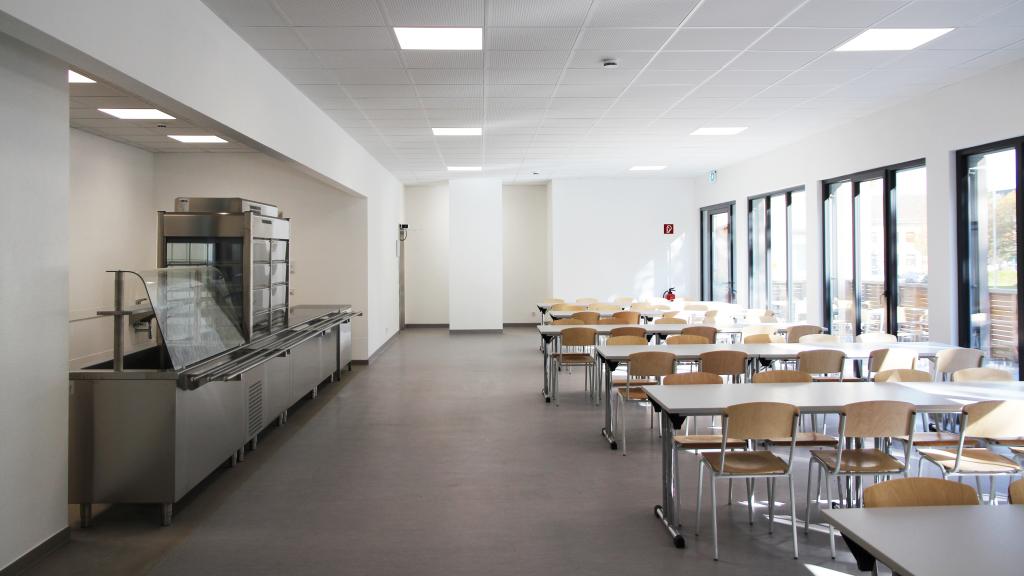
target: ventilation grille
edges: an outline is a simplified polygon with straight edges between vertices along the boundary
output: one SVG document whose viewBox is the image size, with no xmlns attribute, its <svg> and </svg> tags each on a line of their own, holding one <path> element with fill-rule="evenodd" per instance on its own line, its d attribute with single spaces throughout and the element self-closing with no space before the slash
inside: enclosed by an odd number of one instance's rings
<svg viewBox="0 0 1024 576">
<path fill-rule="evenodd" d="M 250 438 L 253 437 L 263 429 L 263 416 L 264 412 L 263 405 L 264 390 L 263 381 L 259 380 L 249 385 L 248 390 L 248 433 Z"/>
</svg>

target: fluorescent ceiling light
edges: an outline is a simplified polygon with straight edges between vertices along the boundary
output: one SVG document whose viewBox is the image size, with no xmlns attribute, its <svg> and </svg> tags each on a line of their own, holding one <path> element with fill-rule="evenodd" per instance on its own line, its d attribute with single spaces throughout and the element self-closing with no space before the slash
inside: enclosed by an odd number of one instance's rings
<svg viewBox="0 0 1024 576">
<path fill-rule="evenodd" d="M 107 109 L 101 108 L 97 110 L 120 119 L 137 120 L 148 119 L 171 120 L 176 118 L 156 109 Z"/>
<path fill-rule="evenodd" d="M 68 70 L 68 83 L 96 83 L 96 81 L 85 76 L 72 70 Z"/>
<path fill-rule="evenodd" d="M 630 168 L 629 171 L 658 171 L 662 170 L 667 167 L 663 165 L 638 165 Z"/>
<path fill-rule="evenodd" d="M 407 50 L 482 50 L 482 28 L 474 28 L 397 27 L 393 29 L 401 48 Z"/>
<path fill-rule="evenodd" d="M 478 166 L 448 166 L 446 170 L 453 172 L 478 172 L 482 170 L 482 167 Z"/>
<path fill-rule="evenodd" d="M 690 133 L 690 135 L 697 136 L 726 136 L 739 134 L 747 129 L 747 127 L 702 127 Z"/>
<path fill-rule="evenodd" d="M 185 143 L 226 143 L 227 141 L 217 136 L 211 135 L 168 135 L 169 138 Z"/>
<path fill-rule="evenodd" d="M 867 29 L 857 36 L 836 48 L 835 51 L 843 52 L 848 51 L 903 51 L 912 50 L 953 30 L 955 28 L 913 29 L 879 29 Z"/>
<path fill-rule="evenodd" d="M 433 134 L 436 136 L 480 136 L 482 133 L 482 129 L 478 127 L 470 127 L 466 128 L 432 128 Z"/>
</svg>

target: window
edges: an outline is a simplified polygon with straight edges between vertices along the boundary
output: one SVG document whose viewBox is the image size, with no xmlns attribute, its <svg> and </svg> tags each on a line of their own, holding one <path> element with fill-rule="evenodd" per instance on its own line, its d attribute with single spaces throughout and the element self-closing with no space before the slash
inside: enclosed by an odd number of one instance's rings
<svg viewBox="0 0 1024 576">
<path fill-rule="evenodd" d="M 701 269 L 702 273 L 701 292 L 703 300 L 726 302 L 733 302 L 735 298 L 734 265 L 734 201 L 713 206 L 701 208 Z"/>
<path fill-rule="evenodd" d="M 831 332 L 848 341 L 861 333 L 884 332 L 895 334 L 902 341 L 928 340 L 927 259 L 927 201 L 926 174 L 923 160 L 827 180 L 823 187 L 824 258 L 825 271 L 824 302 L 826 323 Z"/>
<path fill-rule="evenodd" d="M 806 198 L 802 188 L 770 193 L 748 199 L 748 251 L 750 263 L 749 288 L 749 304 L 751 308 L 772 310 L 781 319 L 796 321 L 806 320 Z"/>
<path fill-rule="evenodd" d="M 1021 279 L 1017 259 L 1021 247 L 1018 229 L 1022 207 L 1020 200 L 1024 138 L 1019 138 L 957 152 L 958 184 L 959 319 L 960 345 L 981 349 L 985 352 L 986 363 L 1018 373 L 1021 347 L 1018 335 L 1023 327 L 1019 313 L 1022 303 L 1018 287 Z"/>
</svg>

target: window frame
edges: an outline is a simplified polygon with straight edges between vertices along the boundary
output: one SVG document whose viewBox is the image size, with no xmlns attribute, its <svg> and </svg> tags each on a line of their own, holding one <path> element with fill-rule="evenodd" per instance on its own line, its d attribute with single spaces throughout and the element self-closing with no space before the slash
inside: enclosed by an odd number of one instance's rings
<svg viewBox="0 0 1024 576">
<path fill-rule="evenodd" d="M 792 193 L 806 193 L 806 188 L 802 186 L 795 186 L 747 197 L 747 224 L 748 288 L 747 301 L 748 307 L 753 308 L 754 265 L 754 215 L 753 206 L 755 201 L 764 199 L 765 205 L 764 215 L 765 247 L 765 278 L 766 286 L 761 287 L 766 290 L 766 309 L 771 309 L 771 287 L 772 277 L 770 269 L 772 251 L 771 244 L 771 197 L 785 195 L 786 251 L 786 289 L 787 307 L 791 318 L 793 314 L 793 260 L 792 256 L 793 242 L 792 209 Z"/>
<path fill-rule="evenodd" d="M 722 213 L 727 213 L 729 220 L 729 268 L 730 288 L 727 303 L 733 303 L 736 298 L 736 283 L 735 224 L 735 200 L 702 207 L 699 209 L 700 219 L 700 255 L 701 277 L 701 301 L 713 301 L 713 288 L 711 282 L 713 275 L 713 259 L 710 254 L 709 235 L 709 224 L 711 216 Z"/>
<path fill-rule="evenodd" d="M 853 305 L 854 321 L 853 332 L 855 336 L 861 334 L 862 316 L 861 312 L 862 296 L 859 286 L 861 276 L 858 249 L 860 242 L 860 205 L 858 201 L 861 183 L 878 179 L 882 181 L 882 200 L 884 245 L 883 254 L 885 269 L 883 285 L 883 296 L 885 300 L 886 323 L 884 327 L 887 333 L 898 334 L 898 298 L 892 295 L 898 295 L 897 252 L 898 239 L 896 235 L 897 214 L 894 194 L 896 182 L 896 173 L 908 169 L 927 167 L 925 157 L 895 164 L 852 173 L 820 181 L 821 212 L 822 286 L 822 319 L 831 332 L 832 312 L 831 281 L 829 273 L 828 220 L 826 213 L 832 185 L 850 181 L 852 192 L 851 228 L 853 232 L 852 248 L 854 299 Z"/>
</svg>

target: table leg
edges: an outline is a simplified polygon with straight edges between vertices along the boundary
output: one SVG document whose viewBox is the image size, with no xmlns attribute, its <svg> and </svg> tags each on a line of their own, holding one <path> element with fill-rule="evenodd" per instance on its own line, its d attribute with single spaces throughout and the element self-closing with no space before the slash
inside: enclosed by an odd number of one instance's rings
<svg viewBox="0 0 1024 576">
<path fill-rule="evenodd" d="M 672 538 L 674 545 L 678 548 L 685 548 L 685 539 L 679 530 L 680 524 L 677 515 L 677 462 L 674 441 L 675 427 L 670 417 L 662 411 L 660 414 L 662 430 L 662 479 L 663 487 L 662 504 L 655 506 L 654 511 L 656 516 L 661 522 Z"/>
<path fill-rule="evenodd" d="M 617 442 L 614 435 L 613 422 L 611 411 L 612 374 L 617 366 L 617 363 L 609 362 L 605 361 L 599 357 L 599 361 L 604 365 L 604 384 L 603 388 L 605 425 L 602 429 L 602 435 L 609 444 L 611 450 L 617 450 Z"/>
<path fill-rule="evenodd" d="M 550 395 L 550 356 L 549 351 L 550 339 L 544 336 L 542 336 L 543 367 L 543 381 L 542 394 L 548 404 L 551 400 Z"/>
</svg>

